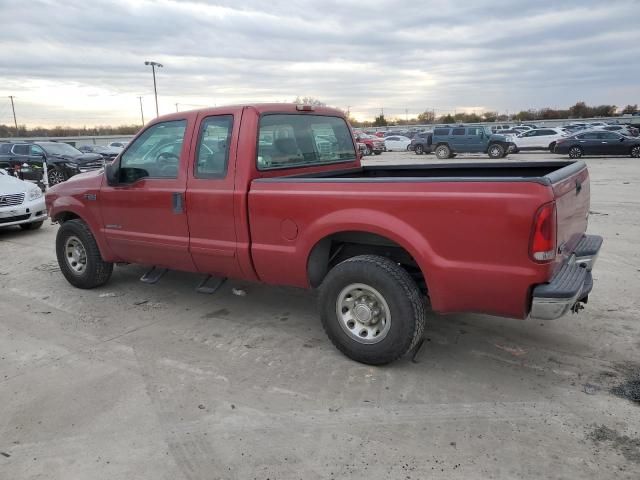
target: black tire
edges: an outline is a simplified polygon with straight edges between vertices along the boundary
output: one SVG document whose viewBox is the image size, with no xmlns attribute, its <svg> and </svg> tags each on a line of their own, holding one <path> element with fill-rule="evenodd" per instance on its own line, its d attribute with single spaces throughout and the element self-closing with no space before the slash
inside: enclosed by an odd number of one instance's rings
<svg viewBox="0 0 640 480">
<path fill-rule="evenodd" d="M 406 151 L 411 151 L 411 147 L 412 146 L 408 145 L 407 144 Z"/>
<path fill-rule="evenodd" d="M 549 148 L 550 153 L 554 153 L 555 148 L 556 144 L 556 142 L 552 142 L 549 146 L 548 148 Z"/>
<path fill-rule="evenodd" d="M 105 284 L 109 279 L 113 270 L 113 263 L 107 262 L 103 260 L 95 239 L 88 226 L 81 220 L 75 219 L 64 222 L 59 228 L 56 239 L 56 252 L 58 263 L 63 274 L 69 283 L 78 288 L 87 289 L 91 289 Z M 83 272 L 78 272 L 73 269 L 67 257 L 66 247 L 67 241 L 72 237 L 77 239 L 81 244 L 85 252 L 86 262 Z"/>
<path fill-rule="evenodd" d="M 574 147 L 569 148 L 568 154 L 570 158 L 574 159 L 583 157 L 583 151 L 581 147 L 577 146 L 572 146 Z"/>
<path fill-rule="evenodd" d="M 368 156 L 372 155 L 373 151 L 371 147 L 367 145 L 366 148 L 365 154 Z"/>
<path fill-rule="evenodd" d="M 323 328 L 334 345 L 344 354 L 355 361 L 372 365 L 381 365 L 389 363 L 401 357 L 413 349 L 422 338 L 425 326 L 426 308 L 425 298 L 410 275 L 400 266 L 388 258 L 374 255 L 361 255 L 345 260 L 333 268 L 327 275 L 320 288 L 320 308 Z M 364 284 L 376 290 L 381 294 L 388 307 L 389 315 L 389 325 L 384 337 L 375 343 L 363 343 L 347 333 L 346 328 L 354 328 L 344 326 L 338 315 L 338 303 L 342 292 L 355 284 Z"/>
<path fill-rule="evenodd" d="M 68 179 L 67 175 L 62 171 L 54 167 L 53 167 L 48 170 L 48 179 L 49 187 L 63 182 Z"/>
<path fill-rule="evenodd" d="M 495 143 L 497 144 L 491 144 L 488 148 L 487 153 L 489 157 L 495 159 L 502 158 L 505 153 L 505 149 L 502 145 Z"/>
<path fill-rule="evenodd" d="M 377 155 L 381 155 L 382 153 L 382 151 L 374 151 L 374 154 Z"/>
<path fill-rule="evenodd" d="M 452 153 L 450 149 L 447 145 L 439 145 L 435 150 L 435 154 L 438 159 L 445 159 L 450 158 L 451 153 Z"/>
<path fill-rule="evenodd" d="M 640 145 L 635 145 L 637 146 L 632 147 L 630 151 L 630 156 L 634 158 L 640 158 Z"/>
<path fill-rule="evenodd" d="M 41 221 L 37 222 L 34 222 L 25 224 L 21 224 L 20 227 L 23 230 L 35 230 L 41 228 L 44 222 L 45 221 Z"/>
<path fill-rule="evenodd" d="M 424 149 L 423 145 L 419 144 L 417 144 L 414 149 L 414 150 L 417 155 L 421 155 L 424 153 Z"/>
</svg>

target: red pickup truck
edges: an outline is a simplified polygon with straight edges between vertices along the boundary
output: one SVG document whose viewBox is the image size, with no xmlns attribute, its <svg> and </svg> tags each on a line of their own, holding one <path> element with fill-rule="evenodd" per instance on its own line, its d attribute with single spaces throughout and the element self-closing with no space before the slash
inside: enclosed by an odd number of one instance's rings
<svg viewBox="0 0 640 480">
<path fill-rule="evenodd" d="M 50 217 L 60 224 L 55 246 L 61 271 L 70 283 L 79 288 L 94 288 L 108 281 L 115 263 L 136 263 L 155 267 L 141 279 L 155 282 L 167 268 L 203 274 L 206 281 L 199 290 L 210 292 L 226 278 L 318 289 L 322 324 L 333 343 L 350 358 L 369 364 L 387 364 L 413 349 L 422 339 L 427 308 L 439 313 L 476 312 L 519 318 L 555 319 L 582 306 L 593 286 L 591 272 L 603 238 L 585 234 L 589 209 L 589 177 L 584 161 L 524 163 L 442 164 L 426 166 L 361 166 L 352 133 L 340 110 L 287 104 L 259 104 L 181 112 L 161 117 L 148 124 L 106 170 L 78 175 L 50 189 L 45 197 Z"/>
</svg>

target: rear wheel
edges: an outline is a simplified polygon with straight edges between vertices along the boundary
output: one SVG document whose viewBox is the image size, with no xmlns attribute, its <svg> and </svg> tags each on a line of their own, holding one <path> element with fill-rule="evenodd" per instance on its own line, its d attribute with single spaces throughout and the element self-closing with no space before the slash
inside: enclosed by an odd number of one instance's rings
<svg viewBox="0 0 640 480">
<path fill-rule="evenodd" d="M 365 152 L 367 156 L 368 156 L 372 155 L 373 151 L 371 147 L 370 146 L 366 146 L 366 150 Z"/>
<path fill-rule="evenodd" d="M 569 157 L 573 159 L 580 158 L 583 156 L 583 152 L 582 148 L 578 146 L 574 146 L 569 149 L 568 153 Z"/>
<path fill-rule="evenodd" d="M 377 155 L 381 155 L 382 151 L 374 151 L 374 154 Z"/>
<path fill-rule="evenodd" d="M 407 271 L 388 258 L 374 255 L 361 255 L 349 259 L 337 265 L 329 272 L 320 289 L 320 303 L 322 324 L 329 338 L 340 351 L 353 360 L 372 365 L 388 364 L 404 355 L 417 345 L 423 334 L 425 323 L 425 301 L 421 292 Z"/>
<path fill-rule="evenodd" d="M 557 142 L 552 142 L 549 146 L 549 148 L 548 146 L 550 152 L 553 153 L 555 149 L 556 143 Z"/>
<path fill-rule="evenodd" d="M 414 149 L 414 150 L 417 155 L 421 155 L 424 153 L 424 149 L 423 145 L 419 144 L 417 144 Z"/>
<path fill-rule="evenodd" d="M 632 147 L 632 148 L 630 152 L 630 156 L 636 158 L 640 158 L 640 145 L 639 145 Z"/>
<path fill-rule="evenodd" d="M 488 151 L 488 156 L 491 158 L 501 158 L 505 154 L 505 150 L 503 146 L 499 144 L 493 144 L 489 146 Z"/>
<path fill-rule="evenodd" d="M 445 159 L 450 158 L 451 152 L 450 148 L 446 145 L 441 145 L 436 148 L 435 153 L 436 157 L 439 159 Z"/>
<path fill-rule="evenodd" d="M 56 239 L 56 251 L 58 263 L 63 274 L 68 281 L 76 287 L 84 289 L 91 289 L 102 285 L 108 281 L 112 273 L 113 263 L 105 262 L 102 258 L 95 239 L 89 228 L 82 220 L 74 219 L 63 223 L 59 228 Z"/>
</svg>

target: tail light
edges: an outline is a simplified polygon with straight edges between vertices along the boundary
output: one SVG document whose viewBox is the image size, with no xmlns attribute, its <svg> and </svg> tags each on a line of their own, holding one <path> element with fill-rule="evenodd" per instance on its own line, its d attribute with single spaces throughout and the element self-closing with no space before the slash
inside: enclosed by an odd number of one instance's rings
<svg viewBox="0 0 640 480">
<path fill-rule="evenodd" d="M 536 213 L 533 224 L 530 245 L 530 255 L 533 260 L 539 262 L 546 262 L 555 258 L 556 254 L 557 231 L 556 218 L 556 207 L 554 201 L 541 206 Z"/>
</svg>

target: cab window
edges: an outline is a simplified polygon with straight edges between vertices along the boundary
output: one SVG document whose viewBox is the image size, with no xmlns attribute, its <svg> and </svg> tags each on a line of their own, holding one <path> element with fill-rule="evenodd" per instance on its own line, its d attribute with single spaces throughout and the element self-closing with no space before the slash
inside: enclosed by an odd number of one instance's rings
<svg viewBox="0 0 640 480">
<path fill-rule="evenodd" d="M 196 155 L 195 176 L 198 178 L 222 178 L 226 176 L 233 119 L 233 115 L 219 115 L 205 118 L 201 125 L 200 133 Z"/>
<path fill-rule="evenodd" d="M 120 167 L 120 182 L 129 183 L 141 178 L 177 178 L 186 126 L 186 120 L 180 120 L 159 123 L 150 127 L 137 138 L 121 156 Z"/>
<path fill-rule="evenodd" d="M 259 170 L 263 170 L 309 166 L 351 161 L 355 160 L 356 155 L 352 137 L 345 121 L 340 117 L 300 114 L 274 114 L 262 116 L 260 120 L 258 142 L 257 166 Z"/>
</svg>

